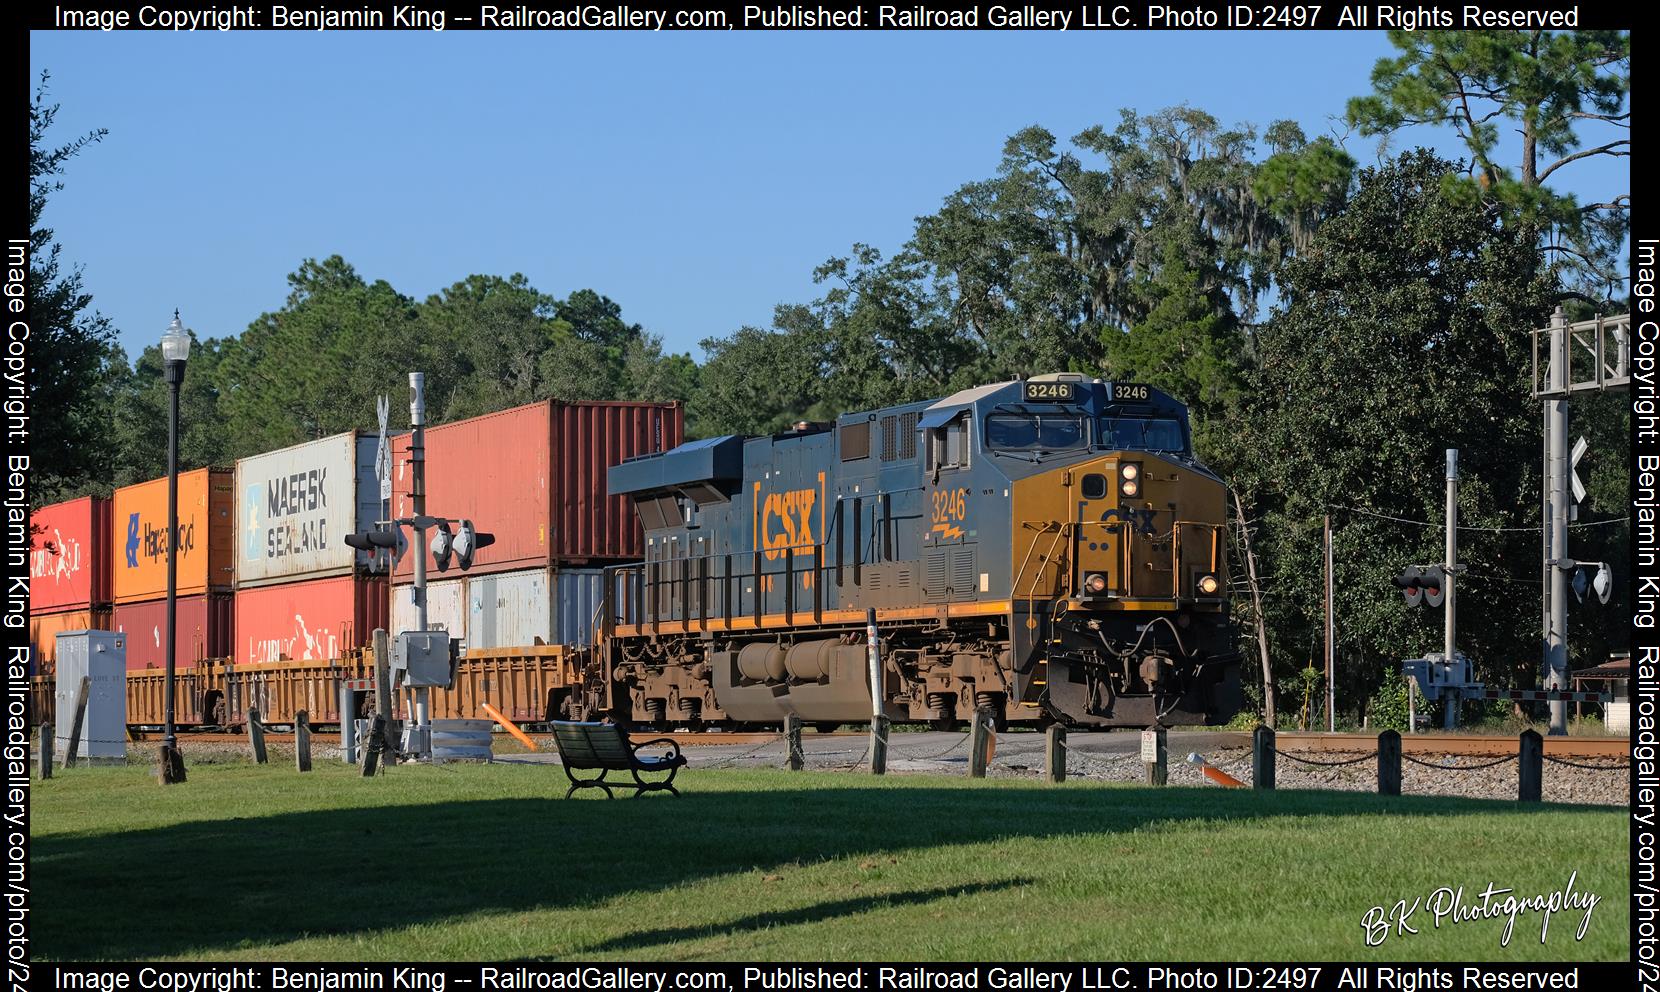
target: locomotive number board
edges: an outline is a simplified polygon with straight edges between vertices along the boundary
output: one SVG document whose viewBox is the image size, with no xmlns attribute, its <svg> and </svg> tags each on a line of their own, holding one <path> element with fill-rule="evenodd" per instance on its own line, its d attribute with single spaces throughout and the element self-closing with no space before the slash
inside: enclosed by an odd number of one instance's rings
<svg viewBox="0 0 1660 992">
<path fill-rule="evenodd" d="M 1146 384 L 1136 383 L 1113 383 L 1111 389 L 1111 402 L 1117 403 L 1143 401 L 1147 401 L 1151 399 L 1150 387 Z"/>
<path fill-rule="evenodd" d="M 1075 402 L 1075 383 L 1058 381 L 1029 381 L 1024 384 L 1024 399 L 1028 402 L 1051 402 L 1070 403 Z"/>
</svg>

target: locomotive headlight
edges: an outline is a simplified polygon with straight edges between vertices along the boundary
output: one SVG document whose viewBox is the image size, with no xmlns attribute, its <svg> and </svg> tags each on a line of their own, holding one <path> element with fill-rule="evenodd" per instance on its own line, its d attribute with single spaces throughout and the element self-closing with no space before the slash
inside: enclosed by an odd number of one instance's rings
<svg viewBox="0 0 1660 992">
<path fill-rule="evenodd" d="M 1127 463 L 1121 466 L 1121 474 L 1124 480 L 1128 481 L 1137 479 L 1139 475 L 1139 465 L 1132 463 Z"/>
<path fill-rule="evenodd" d="M 1139 492 L 1139 484 L 1134 478 L 1126 478 L 1121 484 L 1120 490 L 1123 496 L 1128 497 L 1136 497 Z"/>
<path fill-rule="evenodd" d="M 1217 594 L 1219 587 L 1219 580 L 1213 575 L 1203 575 L 1199 580 L 1197 584 L 1199 590 L 1203 595 L 1210 596 Z"/>
<path fill-rule="evenodd" d="M 1107 587 L 1107 582 L 1104 576 L 1099 573 L 1092 573 L 1087 576 L 1084 582 L 1084 588 L 1087 593 L 1091 595 L 1099 595 L 1105 592 Z"/>
</svg>

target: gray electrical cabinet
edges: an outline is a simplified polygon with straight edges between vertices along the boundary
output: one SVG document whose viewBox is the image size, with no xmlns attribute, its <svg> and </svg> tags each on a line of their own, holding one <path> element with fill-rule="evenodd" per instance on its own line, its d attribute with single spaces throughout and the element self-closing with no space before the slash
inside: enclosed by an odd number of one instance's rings
<svg viewBox="0 0 1660 992">
<path fill-rule="evenodd" d="M 54 743 L 57 755 L 66 755 L 82 677 L 88 677 L 90 682 L 78 753 L 82 757 L 101 759 L 124 759 L 126 736 L 126 635 L 121 632 L 83 630 L 58 632 L 56 636 L 56 657 Z"/>
<path fill-rule="evenodd" d="M 396 682 L 405 688 L 428 687 L 449 687 L 452 681 L 455 656 L 452 646 L 459 647 L 459 641 L 453 642 L 447 633 L 442 631 L 405 631 L 397 634 L 394 640 L 390 668 L 399 677 Z"/>
</svg>

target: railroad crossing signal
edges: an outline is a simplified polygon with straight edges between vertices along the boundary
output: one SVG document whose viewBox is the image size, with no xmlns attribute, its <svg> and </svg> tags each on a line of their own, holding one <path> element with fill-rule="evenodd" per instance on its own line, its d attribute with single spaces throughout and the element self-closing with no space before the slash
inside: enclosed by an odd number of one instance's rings
<svg viewBox="0 0 1660 992">
<path fill-rule="evenodd" d="M 1584 501 L 1586 494 L 1586 488 L 1577 474 L 1577 465 L 1588 449 L 1588 440 L 1582 435 L 1574 445 L 1571 451 L 1569 469 L 1569 480 L 1575 505 Z"/>
<path fill-rule="evenodd" d="M 437 571 L 447 571 L 453 554 L 458 566 L 464 571 L 471 567 L 475 552 L 494 543 L 494 534 L 477 532 L 471 520 L 463 519 L 458 521 L 460 530 L 452 534 L 448 521 L 440 520 L 436 522 L 437 533 L 433 536 L 432 551 Z"/>
<path fill-rule="evenodd" d="M 1432 607 L 1441 607 L 1445 598 L 1445 569 L 1439 565 L 1421 566 L 1411 565 L 1391 581 L 1396 587 L 1402 589 L 1405 601 L 1408 606 L 1426 605 Z"/>
<path fill-rule="evenodd" d="M 1578 602 L 1584 603 L 1587 591 L 1593 591 L 1602 605 L 1607 603 L 1611 594 L 1612 578 L 1611 571 L 1606 562 L 1591 563 L 1587 562 L 1576 562 L 1571 565 L 1573 572 L 1570 584 Z M 1594 563 L 1597 568 L 1594 577 L 1588 578 L 1589 569 Z"/>
</svg>

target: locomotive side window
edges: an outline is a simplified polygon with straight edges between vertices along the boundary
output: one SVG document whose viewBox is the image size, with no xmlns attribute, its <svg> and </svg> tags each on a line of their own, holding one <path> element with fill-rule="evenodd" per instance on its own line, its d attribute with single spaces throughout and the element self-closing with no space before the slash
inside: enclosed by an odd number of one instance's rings
<svg viewBox="0 0 1660 992">
<path fill-rule="evenodd" d="M 928 461 L 930 469 L 943 468 L 962 468 L 968 465 L 968 416 L 965 412 L 939 428 L 928 430 Z"/>
<path fill-rule="evenodd" d="M 1143 450 L 1179 452 L 1186 449 L 1180 423 L 1174 419 L 1164 418 L 1102 417 L 1100 434 L 1101 444 L 1109 448 L 1119 448 Z"/>
<path fill-rule="evenodd" d="M 1107 481 L 1104 475 L 1096 474 L 1086 474 L 1082 480 L 1082 493 L 1085 499 L 1103 499 L 1107 493 Z"/>
<path fill-rule="evenodd" d="M 999 450 L 1025 450 L 1047 452 L 1060 452 L 1084 447 L 1088 441 L 1083 418 L 1075 414 L 1031 414 L 997 413 L 988 417 L 986 424 L 986 443 L 989 448 Z"/>
</svg>

